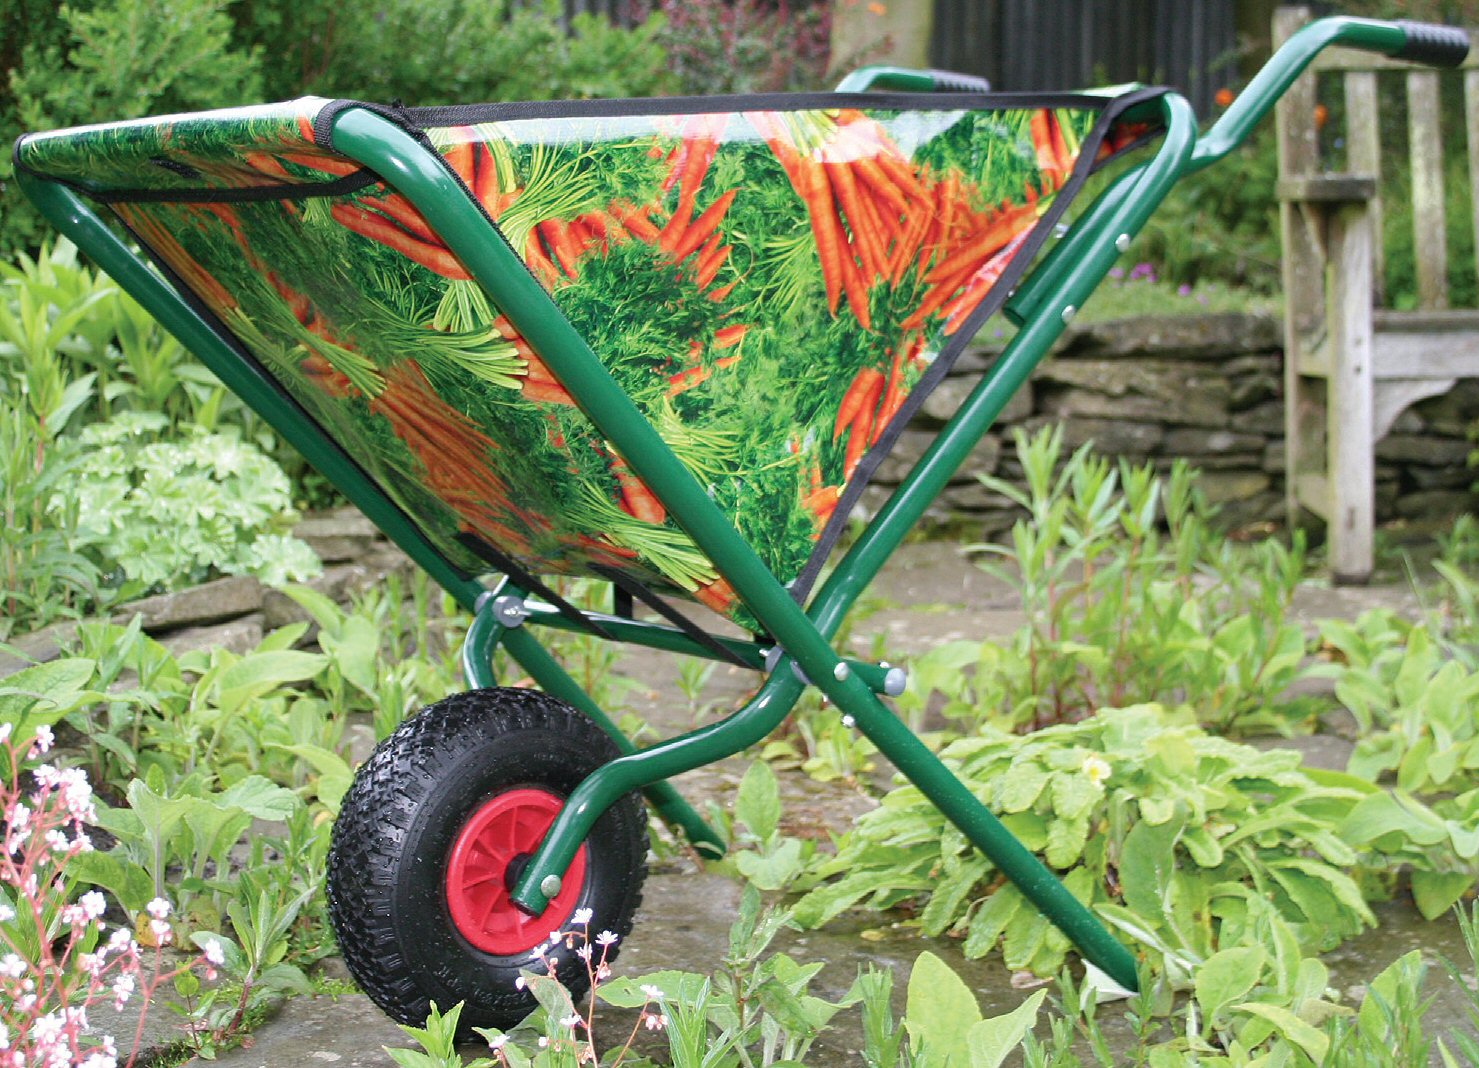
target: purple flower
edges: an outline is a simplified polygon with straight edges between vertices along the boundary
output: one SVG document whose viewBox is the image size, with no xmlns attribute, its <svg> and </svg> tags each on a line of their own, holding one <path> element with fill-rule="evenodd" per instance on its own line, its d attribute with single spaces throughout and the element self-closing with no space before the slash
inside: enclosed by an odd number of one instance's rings
<svg viewBox="0 0 1479 1068">
<path fill-rule="evenodd" d="M 1178 296 L 1187 297 L 1192 294 L 1192 288 L 1189 284 L 1183 283 L 1178 287 L 1177 292 Z"/>
</svg>

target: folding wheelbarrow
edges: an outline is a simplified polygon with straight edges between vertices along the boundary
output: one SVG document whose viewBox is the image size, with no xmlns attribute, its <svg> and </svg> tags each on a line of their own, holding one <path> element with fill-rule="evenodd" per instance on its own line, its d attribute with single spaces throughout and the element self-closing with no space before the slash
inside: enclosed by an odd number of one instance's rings
<svg viewBox="0 0 1479 1068">
<path fill-rule="evenodd" d="M 472 613 L 463 664 L 469 688 L 408 719 L 360 769 L 336 826 L 327 893 L 349 969 L 386 1012 L 405 1023 L 462 1000 L 466 1024 L 511 1025 L 534 1006 L 514 979 L 577 912 L 593 931 L 629 933 L 644 871 L 647 838 L 637 790 L 700 851 L 720 853 L 722 842 L 664 780 L 757 743 L 780 724 L 806 686 L 814 685 L 1099 967 L 1125 988 L 1136 986 L 1135 959 L 879 700 L 903 686 L 901 671 L 841 656 L 829 644 L 845 614 L 1178 178 L 1231 152 L 1320 49 L 1333 42 L 1420 61 L 1457 65 L 1468 39 L 1443 27 L 1337 18 L 1309 25 L 1288 42 L 1203 138 L 1183 97 L 1152 87 L 1055 94 L 992 93 L 962 76 L 871 67 L 846 77 L 835 93 L 403 109 L 317 99 L 28 135 L 15 146 L 18 182 L 49 219 L 174 333 Z M 638 751 L 532 636 L 542 626 L 734 663 L 766 675 L 756 697 L 725 720 Z M 1002 307 L 1020 328 L 997 362 L 819 587 L 816 580 L 862 490 L 906 423 L 985 319 Z M 1128 148 L 1155 142 L 1145 161 L 1118 174 L 1046 255 L 1037 256 L 1089 175 Z M 579 611 L 541 580 L 550 573 L 596 576 L 612 585 L 611 612 Z M 670 607 L 672 596 L 695 599 L 750 631 L 750 641 L 710 634 Z M 497 688 L 491 654 L 501 646 L 544 691 Z M 157 268 L 139 258 L 83 199 L 105 205 Z M 585 986 L 585 967 L 566 953 L 557 973 L 573 989 Z M 636 620 L 638 600 L 668 622 Z"/>
</svg>

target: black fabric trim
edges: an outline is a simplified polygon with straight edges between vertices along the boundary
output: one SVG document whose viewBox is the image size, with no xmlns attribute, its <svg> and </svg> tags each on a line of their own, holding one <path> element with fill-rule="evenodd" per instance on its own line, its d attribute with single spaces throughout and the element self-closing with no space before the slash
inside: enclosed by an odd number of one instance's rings
<svg viewBox="0 0 1479 1068">
<path fill-rule="evenodd" d="M 550 118 L 588 118 L 694 114 L 754 111 L 792 111 L 851 107 L 874 110 L 1003 110 L 1015 107 L 1077 107 L 1103 111 L 1118 98 L 1073 92 L 1053 93 L 1023 91 L 977 93 L 955 92 L 869 92 L 855 93 L 817 92 L 801 93 L 762 93 L 703 96 L 541 101 L 403 108 L 398 113 L 421 129 L 473 123 Z M 362 106 L 376 109 L 384 106 L 335 101 L 335 105 Z"/>
<path fill-rule="evenodd" d="M 574 624 L 578 629 L 589 632 L 609 641 L 616 641 L 613 635 L 594 619 L 570 603 L 535 576 L 523 569 L 520 565 L 474 533 L 462 531 L 455 536 L 456 540 L 486 562 L 503 573 L 527 592 L 539 595 L 556 608 L 559 614 Z"/>
<path fill-rule="evenodd" d="M 822 569 L 845 529 L 851 511 L 910 421 L 988 319 L 999 310 L 1040 251 L 1047 237 L 1098 164 L 1097 154 L 1105 136 L 1124 111 L 1165 93 L 1166 89 L 1150 87 L 1108 100 L 1101 116 L 1085 140 L 1069 180 L 1055 194 L 1053 204 L 1030 232 L 992 289 L 942 349 L 872 448 L 861 459 L 800 573 L 788 587 L 794 599 L 803 605 Z"/>
<path fill-rule="evenodd" d="M 597 575 L 610 581 L 617 592 L 640 601 L 682 632 L 693 641 L 714 654 L 723 661 L 747 669 L 751 666 L 687 617 L 639 582 L 616 569 L 593 563 L 589 569 Z"/>
</svg>

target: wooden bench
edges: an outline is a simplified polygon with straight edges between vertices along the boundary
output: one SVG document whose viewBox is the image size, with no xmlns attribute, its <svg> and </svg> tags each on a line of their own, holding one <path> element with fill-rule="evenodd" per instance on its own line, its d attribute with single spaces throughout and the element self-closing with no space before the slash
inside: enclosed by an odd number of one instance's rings
<svg viewBox="0 0 1479 1068">
<path fill-rule="evenodd" d="M 1479 310 L 1449 308 L 1442 138 L 1459 136 L 1457 130 L 1440 131 L 1440 72 L 1344 48 L 1326 50 L 1283 98 L 1276 109 L 1285 318 L 1286 488 L 1291 524 L 1299 522 L 1301 506 L 1326 520 L 1330 569 L 1337 582 L 1363 582 L 1373 567 L 1375 446 L 1404 409 L 1419 400 L 1448 392 L 1460 378 L 1479 377 Z M 1413 215 L 1417 310 L 1400 312 L 1383 308 L 1381 157 L 1379 139 L 1378 72 L 1405 72 Z M 1348 174 L 1321 173 L 1318 147 L 1316 77 L 1323 71 L 1343 78 Z M 1470 186 L 1479 190 L 1479 56 L 1472 50 L 1462 72 Z M 1273 19 L 1275 48 L 1312 17 L 1308 7 L 1280 7 Z M 1478 199 L 1471 216 L 1479 238 Z"/>
</svg>

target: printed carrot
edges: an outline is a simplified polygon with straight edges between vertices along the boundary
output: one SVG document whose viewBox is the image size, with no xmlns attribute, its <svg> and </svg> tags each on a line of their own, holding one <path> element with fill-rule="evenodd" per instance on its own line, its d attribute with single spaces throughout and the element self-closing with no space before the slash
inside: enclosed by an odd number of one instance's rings
<svg viewBox="0 0 1479 1068">
<path fill-rule="evenodd" d="M 701 603 L 715 612 L 721 614 L 726 614 L 736 599 L 736 593 L 728 582 L 721 577 L 708 584 L 700 586 L 694 593 L 695 598 Z"/>
<path fill-rule="evenodd" d="M 700 289 L 706 289 L 712 283 L 725 262 L 731 249 L 730 245 L 723 245 L 715 248 L 700 258 L 695 268 L 695 282 Z M 724 295 L 732 288 L 733 282 L 725 288 Z M 723 298 L 711 293 L 710 298 L 715 299 Z"/>
<path fill-rule="evenodd" d="M 659 239 L 659 231 L 647 217 L 646 210 L 637 208 L 626 202 L 613 202 L 611 206 L 612 214 L 626 229 L 641 240 L 651 243 Z"/>
<path fill-rule="evenodd" d="M 690 368 L 670 376 L 668 388 L 666 392 L 669 397 L 676 396 L 698 386 L 709 378 L 711 374 L 710 369 L 702 366 Z"/>
<path fill-rule="evenodd" d="M 325 153 L 313 153 L 301 152 L 283 154 L 281 158 L 305 167 L 340 177 L 348 176 L 356 173 L 361 169 L 359 165 L 347 159 Z"/>
<path fill-rule="evenodd" d="M 870 367 L 860 369 L 844 395 L 836 416 L 832 438 L 835 442 L 842 432 L 856 420 L 861 410 L 866 396 L 875 382 L 882 383 L 884 377 L 877 369 Z"/>
<path fill-rule="evenodd" d="M 656 524 L 664 523 L 667 514 L 665 507 L 640 478 L 631 472 L 623 460 L 618 457 L 612 459 L 611 469 L 620 487 L 622 499 L 620 505 L 624 511 L 641 521 Z"/>
<path fill-rule="evenodd" d="M 453 254 L 444 246 L 427 242 L 409 233 L 384 216 L 353 205 L 340 203 L 331 208 L 331 216 L 346 228 L 389 247 L 441 276 L 456 280 L 468 280 L 471 276 Z"/>
<path fill-rule="evenodd" d="M 720 349 L 732 347 L 740 343 L 749 328 L 748 324 L 735 324 L 717 330 L 714 335 L 714 341 L 715 347 Z"/>
<path fill-rule="evenodd" d="M 386 215 L 410 233 L 424 241 L 436 244 L 444 244 L 421 213 L 405 198 L 399 194 L 390 194 L 382 197 L 366 197 L 357 201 L 361 206 L 374 209 Z"/>
<path fill-rule="evenodd" d="M 315 135 L 312 118 L 301 114 L 297 118 L 297 124 L 299 133 L 303 140 L 311 144 L 315 142 Z"/>
<path fill-rule="evenodd" d="M 737 280 L 730 282 L 724 286 L 707 294 L 707 298 L 716 302 L 721 302 L 727 298 L 737 284 Z M 722 250 L 727 254 L 730 246 L 724 246 Z"/>
<path fill-rule="evenodd" d="M 567 275 L 574 280 L 579 270 L 577 264 L 581 250 L 579 245 L 572 237 L 567 226 L 562 220 L 546 219 L 537 224 L 537 228 L 556 259 Z"/>
<path fill-rule="evenodd" d="M 675 242 L 671 252 L 676 260 L 682 260 L 694 252 L 712 236 L 736 196 L 736 190 L 729 190 L 712 203 L 687 229 Z"/>
<path fill-rule="evenodd" d="M 1033 209 L 1024 206 L 997 213 L 968 240 L 964 242 L 926 275 L 926 280 L 932 282 L 955 273 L 964 267 L 979 263 L 1001 249 L 1021 231 L 1035 221 L 1037 215 Z"/>
<path fill-rule="evenodd" d="M 829 187 L 820 166 L 809 160 L 803 160 L 799 172 L 804 187 L 799 191 L 807 206 L 809 218 L 815 240 L 830 313 L 835 316 L 839 297 L 843 287 L 843 262 L 846 257 L 843 248 L 844 243 Z"/>
<path fill-rule="evenodd" d="M 868 226 L 851 169 L 845 164 L 830 163 L 822 165 L 835 201 L 840 205 L 851 229 L 853 242 L 865 278 L 872 278 L 879 272 L 879 266 L 885 259 L 879 236 Z"/>
<path fill-rule="evenodd" d="M 448 146 L 443 156 L 449 168 L 472 190 L 476 184 L 474 146 L 478 139 L 476 133 L 465 126 L 454 131 L 454 135 L 460 136 L 465 132 L 468 138 Z"/>
</svg>

